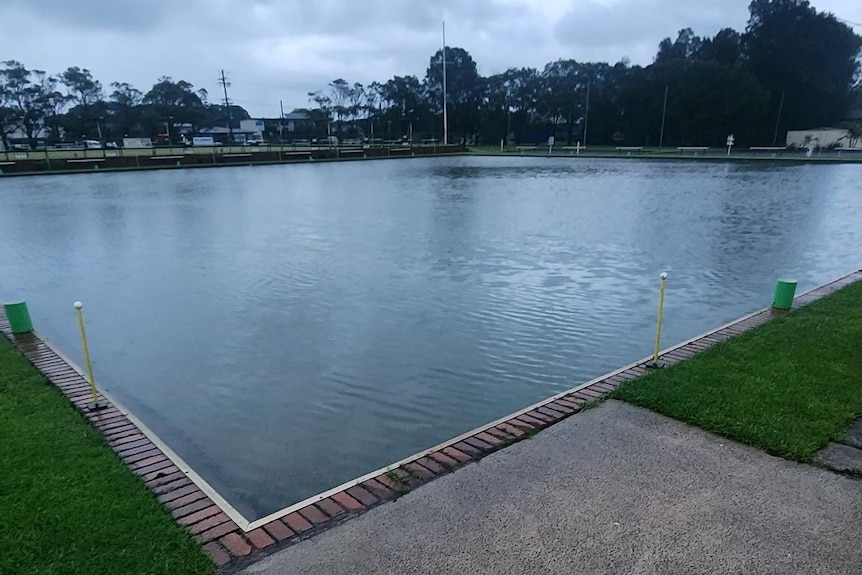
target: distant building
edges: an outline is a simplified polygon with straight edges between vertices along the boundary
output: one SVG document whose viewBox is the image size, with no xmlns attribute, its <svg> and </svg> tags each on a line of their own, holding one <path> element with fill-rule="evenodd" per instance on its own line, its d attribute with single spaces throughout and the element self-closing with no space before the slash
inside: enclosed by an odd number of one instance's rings
<svg viewBox="0 0 862 575">
<path fill-rule="evenodd" d="M 282 130 L 286 134 L 309 132 L 313 129 L 313 122 L 310 116 L 304 112 L 292 112 L 284 115 L 281 119 Z"/>
<path fill-rule="evenodd" d="M 265 130 L 264 125 L 264 119 L 248 119 L 246 120 L 241 120 L 239 132 L 246 134 L 246 140 L 260 141 L 263 140 L 263 135 Z"/>
<path fill-rule="evenodd" d="M 858 149 L 862 148 L 862 142 L 857 138 L 851 138 L 850 132 L 846 129 L 831 127 L 821 127 L 804 130 L 792 130 L 787 132 L 786 145 L 801 148 L 807 147 L 811 143 L 818 147 L 824 148 L 829 147 L 851 148 Z"/>
<path fill-rule="evenodd" d="M 261 133 L 253 129 L 249 130 L 241 128 L 232 130 L 222 126 L 215 126 L 217 127 L 203 128 L 199 130 L 199 135 L 213 137 L 214 141 L 227 146 L 231 137 L 233 144 L 242 144 L 248 141 L 259 141 L 261 138 Z M 247 120 L 241 121 L 246 122 Z"/>
</svg>

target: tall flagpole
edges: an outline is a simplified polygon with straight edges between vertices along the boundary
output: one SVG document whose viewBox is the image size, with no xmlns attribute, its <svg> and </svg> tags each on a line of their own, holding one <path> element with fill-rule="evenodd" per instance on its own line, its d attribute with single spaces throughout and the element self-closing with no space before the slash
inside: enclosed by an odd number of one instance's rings
<svg viewBox="0 0 862 575">
<path fill-rule="evenodd" d="M 442 23 L 442 38 L 443 42 L 442 57 L 442 70 L 443 92 L 443 115 L 444 145 L 448 145 L 448 126 L 447 103 L 447 83 L 446 60 L 445 22 Z"/>
</svg>

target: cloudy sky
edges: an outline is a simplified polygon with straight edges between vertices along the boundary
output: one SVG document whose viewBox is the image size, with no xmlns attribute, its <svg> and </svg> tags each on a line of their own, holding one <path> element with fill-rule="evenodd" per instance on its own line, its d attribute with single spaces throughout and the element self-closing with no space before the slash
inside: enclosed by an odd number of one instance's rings
<svg viewBox="0 0 862 575">
<path fill-rule="evenodd" d="M 280 98 L 286 111 L 307 105 L 307 92 L 324 87 L 330 80 L 341 77 L 351 82 L 384 81 L 394 75 L 424 75 L 430 56 L 440 47 L 441 21 L 446 20 L 447 45 L 468 49 L 484 76 L 515 66 L 540 67 L 557 58 L 615 62 L 626 56 L 634 64 L 649 64 L 661 39 L 689 25 L 698 35 L 712 35 L 724 26 L 744 30 L 749 0 L 155 0 L 132 2 L 117 0 L 1 0 L 0 5 L 0 60 L 16 59 L 28 67 L 57 73 L 69 66 L 87 67 L 107 87 L 111 81 L 126 81 L 145 92 L 162 75 L 185 80 L 210 92 L 211 100 L 217 98 L 219 69 L 224 69 L 232 84 L 228 96 L 255 116 L 278 116 Z M 813 0 L 813 6 L 853 22 L 862 22 L 859 0 Z"/>
</svg>

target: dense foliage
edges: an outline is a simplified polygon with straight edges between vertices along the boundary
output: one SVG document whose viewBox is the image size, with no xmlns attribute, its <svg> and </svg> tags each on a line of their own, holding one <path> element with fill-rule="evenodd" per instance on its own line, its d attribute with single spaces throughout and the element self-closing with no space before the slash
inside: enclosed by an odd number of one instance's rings
<svg viewBox="0 0 862 575">
<path fill-rule="evenodd" d="M 653 63 L 646 67 L 562 59 L 546 64 L 543 69 L 514 68 L 483 78 L 470 54 L 460 47 L 446 48 L 447 92 L 450 141 L 491 144 L 502 141 L 539 142 L 551 135 L 566 143 L 653 145 L 721 145 L 731 132 L 740 144 L 779 144 L 786 130 L 841 124 L 859 133 L 860 36 L 831 14 L 818 12 L 805 0 L 752 0 L 747 30 L 720 29 L 713 37 L 698 37 L 689 27 L 661 41 Z M 250 117 L 243 108 L 208 103 L 206 90 L 195 90 L 190 83 L 163 77 L 145 94 L 126 83 L 114 82 L 106 99 L 102 85 L 85 69 L 72 67 L 55 77 L 8 60 L 0 70 L 0 134 L 5 144 L 10 133 L 23 133 L 31 143 L 83 137 L 116 138 L 126 135 L 154 137 L 165 132 L 168 123 L 196 130 Z M 364 86 L 337 78 L 323 89 L 309 93 L 309 107 L 298 111 L 307 113 L 314 135 L 375 136 L 390 139 L 406 136 L 439 138 L 442 132 L 443 50 L 438 50 L 431 58 L 424 78 L 401 76 Z M 856 107 L 855 117 L 847 111 Z"/>
</svg>

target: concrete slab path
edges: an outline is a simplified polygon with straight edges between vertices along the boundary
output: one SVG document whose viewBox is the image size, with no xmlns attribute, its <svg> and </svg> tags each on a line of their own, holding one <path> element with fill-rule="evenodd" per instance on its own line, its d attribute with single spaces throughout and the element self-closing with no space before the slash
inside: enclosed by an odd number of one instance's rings
<svg viewBox="0 0 862 575">
<path fill-rule="evenodd" d="M 244 569 L 243 575 L 310 574 L 438 574 L 442 573 L 643 574 L 862 574 L 862 482 L 815 467 L 789 462 L 636 407 L 611 400 L 429 484 L 320 535 L 280 551 Z"/>
</svg>

